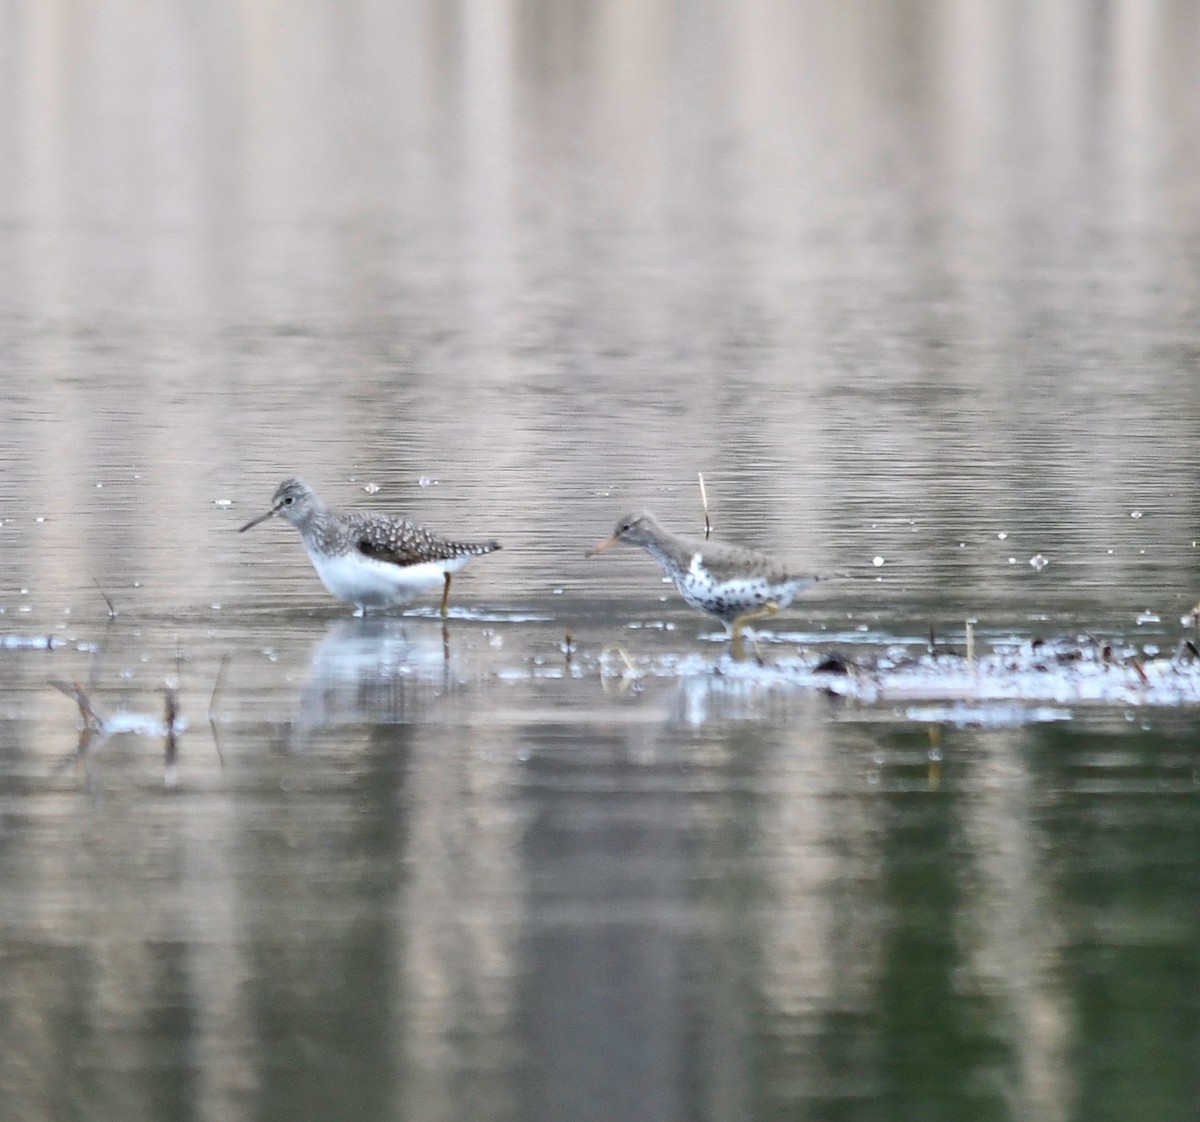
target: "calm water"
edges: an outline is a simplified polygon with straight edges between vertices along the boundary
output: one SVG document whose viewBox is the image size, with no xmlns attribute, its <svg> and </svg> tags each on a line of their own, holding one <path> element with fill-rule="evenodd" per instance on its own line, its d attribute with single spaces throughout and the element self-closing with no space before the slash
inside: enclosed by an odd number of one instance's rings
<svg viewBox="0 0 1200 1122">
<path fill-rule="evenodd" d="M 1165 704 L 1136 675 L 1176 649 L 1200 592 L 1200 85 L 1200 9 L 1189 3 L 550 3 L 0 3 L 0 910 L 0 1118 L 345 1120 L 1194 1119 L 1200 1111 L 1200 719 L 1187 691 Z M 430 602 L 385 619 L 356 620 L 322 590 L 289 526 L 235 532 L 295 472 L 335 504 L 402 512 L 438 529 L 505 543 L 459 576 L 445 627 Z M 636 550 L 582 557 L 628 506 L 649 505 L 673 528 L 701 527 L 697 472 L 705 473 L 717 534 L 852 575 L 795 606 L 760 635 L 765 667 L 730 663 L 716 627 L 689 610 Z M 961 672 L 968 618 L 981 656 L 1049 643 L 1119 647 L 1110 690 L 1086 700 L 1064 666 L 987 702 L 932 667 L 916 697 L 823 688 L 792 668 L 835 654 L 863 668 L 937 645 Z M 93 735 L 51 679 L 77 683 L 109 724 Z M 168 763 L 160 724 L 168 682 L 187 724 Z"/>
</svg>

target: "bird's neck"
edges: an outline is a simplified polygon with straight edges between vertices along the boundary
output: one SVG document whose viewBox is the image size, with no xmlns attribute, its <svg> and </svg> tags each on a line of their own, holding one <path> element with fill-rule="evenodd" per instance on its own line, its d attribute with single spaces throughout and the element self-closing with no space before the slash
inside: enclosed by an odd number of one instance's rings
<svg viewBox="0 0 1200 1122">
<path fill-rule="evenodd" d="M 685 538 L 662 529 L 655 539 L 646 543 L 645 548 L 664 571 L 671 575 L 677 572 L 685 571 L 690 567 L 692 557 L 696 551 L 695 546 Z"/>
<path fill-rule="evenodd" d="M 321 550 L 330 536 L 336 529 L 336 517 L 330 509 L 318 501 L 314 501 L 310 509 L 305 512 L 302 518 L 295 520 L 293 524 L 308 544 Z"/>
</svg>

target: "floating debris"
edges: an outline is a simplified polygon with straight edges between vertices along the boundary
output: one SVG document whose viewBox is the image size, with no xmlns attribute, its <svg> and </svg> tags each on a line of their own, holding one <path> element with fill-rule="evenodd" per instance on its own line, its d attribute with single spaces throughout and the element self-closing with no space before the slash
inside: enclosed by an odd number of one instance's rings
<svg viewBox="0 0 1200 1122">
<path fill-rule="evenodd" d="M 50 651 L 67 645 L 66 641 L 49 635 L 17 635 L 9 634 L 0 639 L 0 646 L 6 649 L 22 649 Z"/>
<path fill-rule="evenodd" d="M 1200 704 L 1200 646 L 1185 640 L 1174 657 L 1160 657 L 1126 644 L 1085 635 L 1074 638 L 1003 641 L 984 654 L 974 649 L 970 659 L 940 644 L 921 652 L 895 644 L 876 653 L 856 651 L 853 656 L 813 649 L 761 663 L 749 658 L 739 660 L 726 653 L 715 659 L 697 654 L 639 658 L 618 647 L 606 647 L 588 668 L 599 672 L 604 692 L 614 692 L 614 683 L 676 679 L 694 702 L 699 696 L 760 697 L 766 692 L 815 691 L 874 706 L 902 704 L 909 719 L 998 727 L 1070 718 L 1078 706 L 1171 707 Z"/>
<path fill-rule="evenodd" d="M 380 490 L 380 486 L 373 482 L 368 482 L 362 488 L 362 490 L 369 495 L 377 494 Z"/>
<path fill-rule="evenodd" d="M 851 673 L 851 667 L 847 660 L 836 654 L 825 658 L 814 667 L 812 672 L 816 674 L 847 675 Z"/>
<path fill-rule="evenodd" d="M 1049 563 L 1049 559 L 1039 553 L 1030 558 L 1029 563 L 1036 571 L 1040 571 L 1046 567 Z"/>
</svg>

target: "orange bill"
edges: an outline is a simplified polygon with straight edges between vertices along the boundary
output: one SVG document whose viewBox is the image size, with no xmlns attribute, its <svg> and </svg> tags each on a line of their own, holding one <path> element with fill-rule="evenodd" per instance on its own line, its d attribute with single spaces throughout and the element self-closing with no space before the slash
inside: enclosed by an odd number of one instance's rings
<svg viewBox="0 0 1200 1122">
<path fill-rule="evenodd" d="M 585 553 L 585 558 L 589 558 L 608 549 L 614 545 L 621 539 L 615 534 L 600 542 Z"/>
</svg>

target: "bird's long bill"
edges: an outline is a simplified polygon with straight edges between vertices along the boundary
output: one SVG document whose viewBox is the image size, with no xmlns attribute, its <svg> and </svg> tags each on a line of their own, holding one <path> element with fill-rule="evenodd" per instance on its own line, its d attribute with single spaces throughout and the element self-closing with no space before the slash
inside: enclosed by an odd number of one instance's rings
<svg viewBox="0 0 1200 1122">
<path fill-rule="evenodd" d="M 589 558 L 610 548 L 621 539 L 615 534 L 600 542 L 585 553 L 585 558 Z"/>
<path fill-rule="evenodd" d="M 248 522 L 239 529 L 239 533 L 245 532 L 276 514 L 276 508 L 271 508 L 264 513 Z"/>
</svg>

